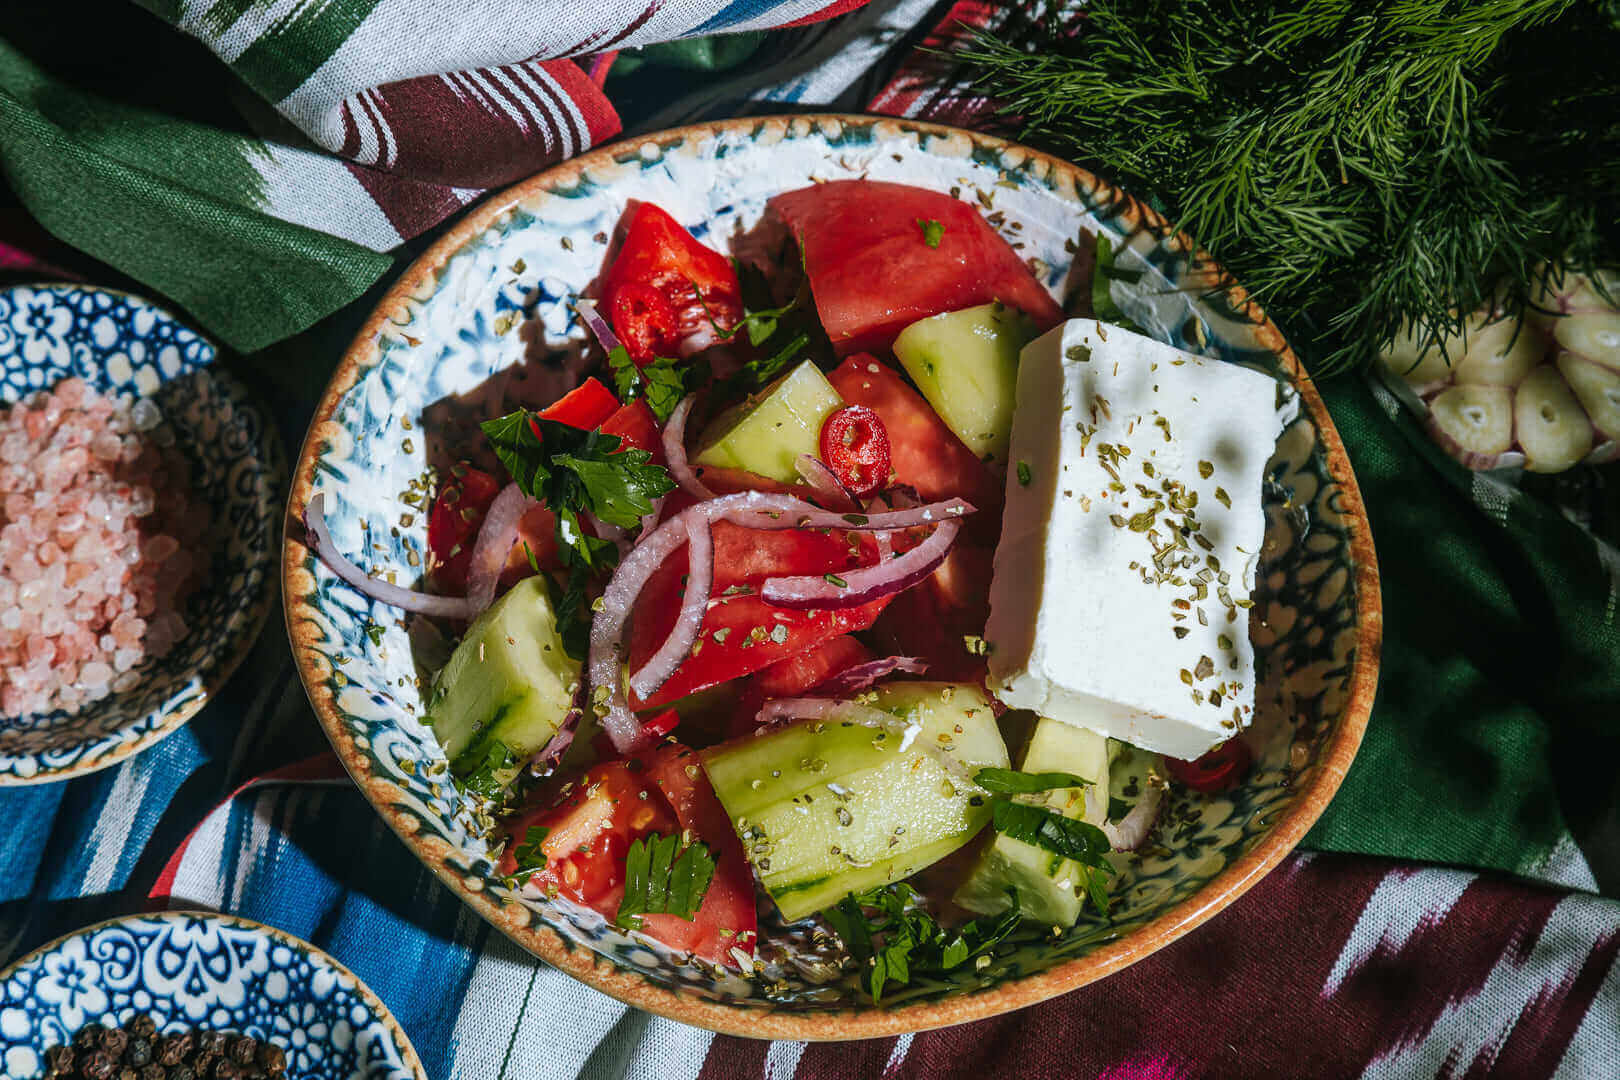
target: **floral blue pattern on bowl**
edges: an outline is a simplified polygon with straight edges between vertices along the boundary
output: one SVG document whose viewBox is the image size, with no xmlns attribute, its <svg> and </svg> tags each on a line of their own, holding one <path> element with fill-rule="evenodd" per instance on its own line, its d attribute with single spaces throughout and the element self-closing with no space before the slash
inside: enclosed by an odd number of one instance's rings
<svg viewBox="0 0 1620 1080">
<path fill-rule="evenodd" d="M 70 1042 L 74 1033 L 88 1024 L 118 1027 L 139 1015 L 151 1015 L 161 1035 L 199 1028 L 243 1034 L 278 1045 L 287 1053 L 287 1076 L 307 1080 L 421 1080 L 426 1076 L 407 1037 L 381 1001 L 349 970 L 315 947 L 269 927 L 240 918 L 201 912 L 168 912 L 113 920 L 76 932 L 29 955 L 0 976 L 0 1073 L 19 1080 L 43 1074 L 46 1050 Z"/>
<path fill-rule="evenodd" d="M 273 561 L 284 458 L 278 437 L 240 383 L 216 365 L 216 346 L 151 302 L 114 291 L 64 284 L 0 289 L 0 406 L 9 406 L 74 375 L 102 394 L 152 399 L 192 468 L 195 494 L 213 510 L 215 545 L 211 575 L 182 612 L 190 631 L 164 658 L 147 660 L 137 668 L 139 684 L 78 710 L 0 719 L 0 785 L 50 781 L 105 768 L 171 734 L 202 707 L 258 636 L 273 596 Z"/>
</svg>

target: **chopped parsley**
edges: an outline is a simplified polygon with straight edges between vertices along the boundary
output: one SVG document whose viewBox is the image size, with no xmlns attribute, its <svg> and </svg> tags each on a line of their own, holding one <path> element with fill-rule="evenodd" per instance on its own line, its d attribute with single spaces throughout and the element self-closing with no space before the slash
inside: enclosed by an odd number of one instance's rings
<svg viewBox="0 0 1620 1080">
<path fill-rule="evenodd" d="M 513 876 L 527 876 L 544 869 L 547 864 L 547 860 L 543 850 L 543 843 L 549 833 L 550 829 L 539 826 L 530 826 L 526 829 L 524 840 L 514 848 L 514 858 L 516 862 Z"/>
<path fill-rule="evenodd" d="M 715 859 L 706 844 L 695 841 L 679 851 L 680 836 L 662 837 L 656 833 L 631 843 L 625 861 L 625 892 L 615 919 L 617 926 L 640 930 L 642 922 L 638 915 L 666 913 L 691 922 L 702 903 L 715 871 Z"/>
<path fill-rule="evenodd" d="M 1016 465 L 1016 473 L 1019 484 L 1026 487 L 1032 482 L 1032 472 L 1028 462 L 1020 460 Z"/>
<path fill-rule="evenodd" d="M 475 761 L 468 767 L 459 757 L 454 765 L 463 767 L 456 769 L 463 789 L 470 794 L 493 800 L 500 800 L 505 794 L 507 785 L 518 766 L 518 762 L 508 747 L 498 739 L 491 739 L 483 758 Z"/>
<path fill-rule="evenodd" d="M 1091 283 L 1091 299 L 1092 313 L 1098 320 L 1122 327 L 1133 332 L 1142 333 L 1142 329 L 1125 315 L 1123 311 L 1113 300 L 1110 289 L 1111 282 L 1116 280 L 1128 283 L 1135 283 L 1141 279 L 1143 271 L 1126 269 L 1116 266 L 1117 251 L 1108 233 L 1100 232 L 1096 236 L 1096 250 L 1094 270 Z"/>
<path fill-rule="evenodd" d="M 906 883 L 894 883 L 848 896 L 822 914 L 863 969 L 862 979 L 874 1001 L 880 1001 L 886 984 L 908 985 L 914 975 L 934 975 L 948 972 L 990 952 L 1017 927 L 1021 917 L 1016 900 L 1006 913 L 978 918 L 949 929 L 941 926 L 931 914 L 917 904 L 919 893 Z"/>
<path fill-rule="evenodd" d="M 644 399 L 660 424 L 666 421 L 687 392 L 686 377 L 692 369 L 673 358 L 657 357 L 644 366 L 637 365 L 624 346 L 620 345 L 608 353 L 607 360 L 620 401 L 628 403 L 638 398 Z"/>
<path fill-rule="evenodd" d="M 916 223 L 921 230 L 924 243 L 931 249 L 936 249 L 940 247 L 945 231 L 943 223 L 935 219 L 925 219 L 917 218 Z"/>
<path fill-rule="evenodd" d="M 368 623 L 365 627 L 364 632 L 374 646 L 380 646 L 382 642 L 385 632 L 385 628 L 381 625 L 376 623 Z"/>
<path fill-rule="evenodd" d="M 1113 867 L 1105 860 L 1112 847 L 1101 830 L 1090 823 L 1068 817 L 1044 807 L 1013 801 L 997 801 L 993 807 L 992 824 L 997 832 L 1040 848 L 1077 863 L 1084 875 L 1087 892 L 1099 911 L 1106 914 L 1110 908 L 1105 879 L 1113 873 Z"/>
<path fill-rule="evenodd" d="M 830 584 L 840 588 L 847 588 L 847 581 L 835 574 L 831 573 L 824 574 L 824 580 Z"/>
<path fill-rule="evenodd" d="M 1057 789 L 1090 786 L 1092 782 L 1078 776 L 1064 772 L 1028 773 L 1010 769 L 987 767 L 978 770 L 974 777 L 975 783 L 986 791 L 996 794 L 1012 794 L 1031 793 Z"/>
</svg>

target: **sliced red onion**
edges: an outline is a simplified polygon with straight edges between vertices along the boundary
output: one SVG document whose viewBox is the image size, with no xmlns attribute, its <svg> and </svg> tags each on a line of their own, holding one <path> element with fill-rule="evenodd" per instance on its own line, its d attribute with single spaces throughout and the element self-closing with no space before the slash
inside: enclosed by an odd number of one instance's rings
<svg viewBox="0 0 1620 1080">
<path fill-rule="evenodd" d="M 811 487 L 816 497 L 826 509 L 843 512 L 858 511 L 862 509 L 861 503 L 825 462 L 809 454 L 802 454 L 795 460 L 796 469 Z"/>
<path fill-rule="evenodd" d="M 1163 804 L 1164 790 L 1162 786 L 1150 783 L 1141 785 L 1143 793 L 1129 813 L 1118 823 L 1103 822 L 1101 829 L 1115 850 L 1124 851 L 1136 850 L 1147 840 L 1158 818 Z"/>
<path fill-rule="evenodd" d="M 512 481 L 503 489 L 491 504 L 479 529 L 469 565 L 467 602 L 473 617 L 485 610 L 493 601 L 497 585 L 518 536 L 519 524 L 525 513 L 539 503 L 522 492 L 516 483 Z"/>
<path fill-rule="evenodd" d="M 917 739 L 922 730 L 921 724 L 911 723 L 883 710 L 846 700 L 818 697 L 776 699 L 765 702 L 757 714 L 757 719 L 762 726 L 793 720 L 818 720 L 829 723 L 851 723 L 900 735 L 899 751 L 903 753 L 914 745 L 935 758 L 945 770 L 966 784 L 970 790 L 980 790 L 971 770 L 953 754 L 928 741 Z"/>
<path fill-rule="evenodd" d="M 889 656 L 850 667 L 817 685 L 814 689 L 818 695 L 839 696 L 856 693 L 866 689 L 879 680 L 897 672 L 920 675 L 926 673 L 927 663 L 919 658 L 900 656 Z"/>
<path fill-rule="evenodd" d="M 681 511 L 647 534 L 622 560 L 602 595 L 602 605 L 592 621 L 588 667 L 592 693 L 592 706 L 617 750 L 624 754 L 645 748 L 641 725 L 627 705 L 620 668 L 625 628 L 634 603 L 647 581 L 664 560 L 689 541 L 690 522 L 697 518 L 711 525 L 722 520 L 761 530 L 778 530 L 802 527 L 826 527 L 865 531 L 910 527 L 944 521 L 944 517 L 972 513 L 974 508 L 962 500 L 952 500 L 869 518 L 863 515 L 840 515 L 820 510 L 793 495 L 750 491 L 712 498 Z"/>
<path fill-rule="evenodd" d="M 681 339 L 677 345 L 677 350 L 682 358 L 688 358 L 699 353 L 724 340 L 711 324 L 705 321 L 703 325 Z"/>
<path fill-rule="evenodd" d="M 896 510 L 922 505 L 924 501 L 915 488 L 907 484 L 895 484 L 878 494 L 875 498 L 883 500 L 885 504 Z"/>
<path fill-rule="evenodd" d="M 840 574 L 771 577 L 762 584 L 760 595 L 766 602 L 788 608 L 836 609 L 857 606 L 903 590 L 928 577 L 944 560 L 960 528 L 959 521 L 950 520 L 941 522 L 921 544 L 900 556 L 880 561 L 873 566 L 844 571 Z"/>
<path fill-rule="evenodd" d="M 642 517 L 640 524 L 640 532 L 638 542 L 650 534 L 659 522 L 667 496 L 660 496 L 651 500 L 653 507 L 652 511 Z"/>
<path fill-rule="evenodd" d="M 685 425 L 697 397 L 695 393 L 686 396 L 674 409 L 663 430 L 662 442 L 669 471 L 681 488 L 697 498 L 706 500 L 715 498 L 715 493 L 704 486 L 689 466 L 685 448 Z"/>
<path fill-rule="evenodd" d="M 471 617 L 469 601 L 465 598 L 431 595 L 371 578 L 359 567 L 338 552 L 334 545 L 324 518 L 324 493 L 317 493 L 307 502 L 303 513 L 307 542 L 313 553 L 344 581 L 375 600 L 405 610 L 436 617 L 466 619 Z"/>
<path fill-rule="evenodd" d="M 689 655 L 698 638 L 712 592 L 713 572 L 713 541 L 710 523 L 699 515 L 687 521 L 687 547 L 688 567 L 683 604 L 671 633 L 661 646 L 631 678 L 629 684 L 631 691 L 643 699 L 650 697 L 674 672 Z"/>
<path fill-rule="evenodd" d="M 607 322 L 597 310 L 597 302 L 592 299 L 581 299 L 576 302 L 575 308 L 581 319 L 606 351 L 611 352 L 622 345 Z"/>
</svg>

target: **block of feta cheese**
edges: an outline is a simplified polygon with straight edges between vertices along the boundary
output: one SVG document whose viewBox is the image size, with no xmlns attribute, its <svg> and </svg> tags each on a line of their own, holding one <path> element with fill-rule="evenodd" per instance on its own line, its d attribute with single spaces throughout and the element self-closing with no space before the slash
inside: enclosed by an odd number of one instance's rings
<svg viewBox="0 0 1620 1080">
<path fill-rule="evenodd" d="M 1204 359 L 1143 336 L 1090 319 L 1072 319 L 1025 346 L 1020 359 L 1002 536 L 996 549 L 986 639 L 991 688 L 1006 705 L 1082 726 L 1174 758 L 1195 759 L 1248 723 L 1254 702 L 1253 652 L 1248 633 L 1250 595 L 1264 530 L 1262 476 L 1282 427 L 1277 384 L 1270 376 L 1221 361 Z"/>
</svg>

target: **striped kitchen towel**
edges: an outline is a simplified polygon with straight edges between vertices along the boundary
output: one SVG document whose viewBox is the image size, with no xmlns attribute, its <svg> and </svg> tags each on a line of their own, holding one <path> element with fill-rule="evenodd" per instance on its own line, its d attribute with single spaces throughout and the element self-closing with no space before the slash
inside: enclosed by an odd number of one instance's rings
<svg viewBox="0 0 1620 1080">
<path fill-rule="evenodd" d="M 1305 1076 L 1426 1077 L 1589 1077 L 1609 1075 L 1620 1056 L 1620 902 L 1472 872 L 1347 856 L 1296 855 L 1201 930 L 1115 976 L 1025 1011 L 953 1029 L 849 1044 L 766 1043 L 722 1037 L 633 1010 L 534 960 L 460 904 L 394 837 L 329 756 L 249 784 L 209 815 L 174 855 L 151 897 L 156 906 L 226 910 L 275 925 L 326 947 L 370 984 L 401 1020 L 432 1076 L 449 1080 L 697 1080 L 701 1078 L 938 1080 L 942 1077 L 1102 1076 L 1123 1080 Z"/>
<path fill-rule="evenodd" d="M 94 16 L 48 0 L 11 0 L 0 8 L 0 171 L 34 216 L 60 238 L 129 274 L 184 309 L 230 347 L 249 352 L 296 333 L 356 298 L 394 264 L 388 252 L 457 211 L 490 186 L 505 184 L 599 144 L 620 132 L 620 117 L 600 84 L 616 51 L 659 43 L 814 23 L 858 8 L 863 0 L 636 0 L 587 5 L 567 0 L 142 0 L 149 13 L 127 3 L 98 4 Z"/>
</svg>

